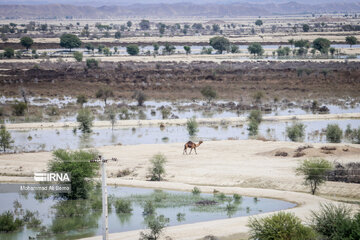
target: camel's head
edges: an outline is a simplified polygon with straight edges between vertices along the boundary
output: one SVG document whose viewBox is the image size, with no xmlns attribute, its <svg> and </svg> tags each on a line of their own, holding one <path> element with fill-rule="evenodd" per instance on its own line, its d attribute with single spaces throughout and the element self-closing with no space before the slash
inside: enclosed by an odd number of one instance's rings
<svg viewBox="0 0 360 240">
<path fill-rule="evenodd" d="M 199 145 L 203 143 L 203 141 L 199 141 Z"/>
</svg>

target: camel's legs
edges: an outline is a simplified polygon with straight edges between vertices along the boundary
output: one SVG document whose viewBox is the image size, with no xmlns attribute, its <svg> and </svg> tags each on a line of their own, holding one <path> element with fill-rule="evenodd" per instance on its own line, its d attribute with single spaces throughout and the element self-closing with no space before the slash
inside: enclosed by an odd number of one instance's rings
<svg viewBox="0 0 360 240">
<path fill-rule="evenodd" d="M 187 148 L 185 147 L 183 151 L 183 156 L 185 152 L 186 156 L 187 154 Z"/>
<path fill-rule="evenodd" d="M 189 148 L 191 149 L 189 154 L 191 155 L 192 149 L 194 148 Z"/>
<path fill-rule="evenodd" d="M 196 149 L 197 148 L 194 148 L 195 154 L 197 154 Z"/>
</svg>

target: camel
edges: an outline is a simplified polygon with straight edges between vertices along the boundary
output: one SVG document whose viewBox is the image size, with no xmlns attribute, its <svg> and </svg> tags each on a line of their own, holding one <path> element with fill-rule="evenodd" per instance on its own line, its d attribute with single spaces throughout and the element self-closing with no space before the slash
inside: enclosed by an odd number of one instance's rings
<svg viewBox="0 0 360 240">
<path fill-rule="evenodd" d="M 187 149 L 190 148 L 190 150 L 189 154 L 191 154 L 192 150 L 193 148 L 195 152 L 195 154 L 197 154 L 196 149 L 198 147 L 203 143 L 203 141 L 199 141 L 199 143 L 197 144 L 191 141 L 188 141 L 186 144 L 185 142 L 183 154 L 186 153 L 187 155 Z"/>
</svg>

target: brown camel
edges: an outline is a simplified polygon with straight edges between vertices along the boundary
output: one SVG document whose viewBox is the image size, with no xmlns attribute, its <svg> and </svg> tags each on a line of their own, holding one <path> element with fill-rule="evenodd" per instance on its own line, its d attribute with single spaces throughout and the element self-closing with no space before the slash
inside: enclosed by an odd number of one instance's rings
<svg viewBox="0 0 360 240">
<path fill-rule="evenodd" d="M 193 148 L 194 150 L 197 155 L 196 148 L 199 147 L 203 142 L 204 141 L 199 141 L 199 143 L 197 144 L 191 141 L 187 141 L 189 142 L 185 143 L 184 148 L 183 154 L 186 153 L 187 155 L 187 149 L 190 148 L 190 150 L 189 154 L 191 154 Z"/>
</svg>

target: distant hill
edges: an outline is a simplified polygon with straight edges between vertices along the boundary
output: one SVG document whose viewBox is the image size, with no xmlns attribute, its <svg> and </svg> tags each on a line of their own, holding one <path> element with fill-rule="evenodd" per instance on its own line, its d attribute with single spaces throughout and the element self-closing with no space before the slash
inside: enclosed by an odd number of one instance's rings
<svg viewBox="0 0 360 240">
<path fill-rule="evenodd" d="M 0 5 L 0 16 L 10 18 L 63 18 L 67 17 L 80 18 L 94 18 L 103 19 L 125 17 L 153 17 L 169 17 L 192 16 L 217 17 L 259 16 L 282 14 L 317 13 L 352 12 L 360 12 L 360 2 L 355 2 L 337 1 L 339 2 L 317 4 L 315 5 L 294 2 L 278 3 L 260 3 L 262 4 L 239 2 L 235 3 L 221 4 L 212 3 L 206 4 L 179 3 L 167 4 L 162 3 L 152 4 L 135 4 L 123 6 L 119 5 L 106 5 L 98 7 L 63 4 L 47 4 L 25 5 Z"/>
</svg>

